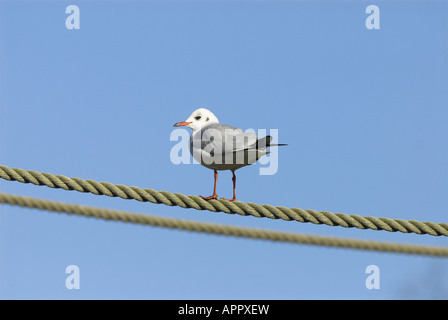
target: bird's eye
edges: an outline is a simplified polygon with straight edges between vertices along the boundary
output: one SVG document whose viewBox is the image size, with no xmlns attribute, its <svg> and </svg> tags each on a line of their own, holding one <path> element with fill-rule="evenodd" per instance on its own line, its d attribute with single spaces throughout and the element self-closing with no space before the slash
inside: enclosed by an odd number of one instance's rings
<svg viewBox="0 0 448 320">
<path fill-rule="evenodd" d="M 201 118 L 201 116 L 196 116 L 195 118 L 196 120 L 200 120 Z"/>
</svg>

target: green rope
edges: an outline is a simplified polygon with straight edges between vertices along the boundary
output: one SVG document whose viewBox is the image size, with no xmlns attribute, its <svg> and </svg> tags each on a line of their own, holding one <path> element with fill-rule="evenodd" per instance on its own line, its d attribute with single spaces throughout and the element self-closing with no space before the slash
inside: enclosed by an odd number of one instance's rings
<svg viewBox="0 0 448 320">
<path fill-rule="evenodd" d="M 360 250 L 365 250 L 431 256 L 448 257 L 448 247 L 435 247 L 392 243 L 329 237 L 318 236 L 258 229 L 223 225 L 152 216 L 148 215 L 125 212 L 58 202 L 0 193 L 0 203 L 49 211 L 54 212 L 72 214 L 106 220 L 111 220 L 173 229 L 177 229 L 201 233 L 257 239 L 279 242 L 284 242 L 332 247 L 349 248 Z"/>
<path fill-rule="evenodd" d="M 368 229 L 407 233 L 426 234 L 436 236 L 448 236 L 448 223 L 421 222 L 413 220 L 406 220 L 386 218 L 378 218 L 369 216 L 349 215 L 341 213 L 333 213 L 325 211 L 305 210 L 297 208 L 288 208 L 281 206 L 261 205 L 253 203 L 233 202 L 222 200 L 205 200 L 197 196 L 189 196 L 182 194 L 128 186 L 75 178 L 69 178 L 65 176 L 7 167 L 0 164 L 0 178 L 10 181 L 16 181 L 24 183 L 31 183 L 37 185 L 76 191 L 126 199 L 134 199 L 140 201 L 201 210 L 208 210 L 214 212 L 223 212 L 231 214 L 237 214 L 245 216 L 250 215 L 257 217 L 265 217 L 273 219 L 282 219 L 287 221 L 310 222 L 316 224 L 325 224 L 331 226 L 340 226 L 348 228 Z"/>
</svg>

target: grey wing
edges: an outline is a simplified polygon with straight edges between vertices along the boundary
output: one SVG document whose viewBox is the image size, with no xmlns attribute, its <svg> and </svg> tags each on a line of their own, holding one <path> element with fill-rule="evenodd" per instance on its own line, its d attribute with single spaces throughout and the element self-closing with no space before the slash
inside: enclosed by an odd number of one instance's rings
<svg viewBox="0 0 448 320">
<path fill-rule="evenodd" d="M 221 124 L 214 124 L 202 129 L 201 147 L 204 151 L 208 151 L 211 155 L 218 154 L 232 153 L 247 149 L 252 145 L 256 144 L 257 140 L 257 135 L 253 132 L 245 132 L 238 128 Z"/>
<path fill-rule="evenodd" d="M 262 138 L 256 140 L 255 143 L 252 144 L 247 147 L 246 150 L 263 150 L 270 146 L 273 138 L 269 135 Z"/>
</svg>

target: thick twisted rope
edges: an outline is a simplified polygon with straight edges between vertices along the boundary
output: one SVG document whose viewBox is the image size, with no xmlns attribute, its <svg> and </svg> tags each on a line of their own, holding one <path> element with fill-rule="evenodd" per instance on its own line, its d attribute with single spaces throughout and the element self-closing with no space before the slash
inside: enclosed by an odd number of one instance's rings
<svg viewBox="0 0 448 320">
<path fill-rule="evenodd" d="M 208 210 L 214 212 L 223 212 L 231 214 L 237 214 L 245 216 L 250 215 L 257 217 L 265 217 L 273 219 L 282 219 L 287 221 L 310 222 L 316 224 L 325 224 L 331 226 L 340 226 L 348 228 L 368 229 L 407 233 L 426 234 L 436 236 L 448 236 L 448 223 L 421 222 L 414 220 L 406 220 L 386 218 L 379 218 L 368 216 L 364 217 L 352 214 L 334 213 L 325 211 L 305 210 L 297 208 L 288 208 L 281 206 L 261 205 L 253 203 L 233 202 L 222 200 L 205 200 L 197 196 L 189 196 L 182 194 L 128 186 L 77 178 L 69 178 L 65 176 L 7 167 L 0 164 L 0 178 L 10 181 L 16 181 L 24 183 L 31 183 L 37 185 L 76 191 L 126 199 L 134 199 L 140 201 L 201 210 Z"/>
<path fill-rule="evenodd" d="M 72 214 L 106 220 L 110 220 L 182 230 L 201 233 L 257 239 L 279 242 L 284 242 L 332 247 L 349 248 L 359 250 L 363 250 L 432 256 L 443 257 L 448 257 L 448 247 L 435 247 L 382 242 L 318 236 L 250 228 L 223 225 L 154 216 L 99 208 L 87 206 L 83 206 L 46 200 L 1 193 L 0 194 L 0 203 L 49 211 L 54 212 Z"/>
</svg>

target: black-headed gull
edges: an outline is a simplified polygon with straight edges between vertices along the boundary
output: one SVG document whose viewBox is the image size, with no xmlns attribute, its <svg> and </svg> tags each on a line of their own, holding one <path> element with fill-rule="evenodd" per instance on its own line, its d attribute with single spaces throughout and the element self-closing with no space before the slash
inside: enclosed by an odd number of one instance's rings
<svg viewBox="0 0 448 320">
<path fill-rule="evenodd" d="M 245 132 L 238 128 L 228 125 L 220 124 L 216 116 L 211 111 L 201 108 L 194 111 L 187 120 L 174 124 L 174 127 L 185 126 L 194 130 L 190 137 L 190 152 L 195 160 L 210 169 L 214 170 L 214 188 L 212 196 L 206 197 L 201 196 L 204 200 L 217 199 L 216 188 L 218 175 L 217 170 L 228 170 L 232 171 L 233 191 L 233 198 L 223 200 L 236 201 L 236 179 L 235 170 L 254 163 L 261 157 L 269 153 L 265 148 L 273 146 L 281 146 L 286 144 L 271 144 L 272 137 L 268 136 L 258 139 L 257 135 L 253 132 Z"/>
</svg>

